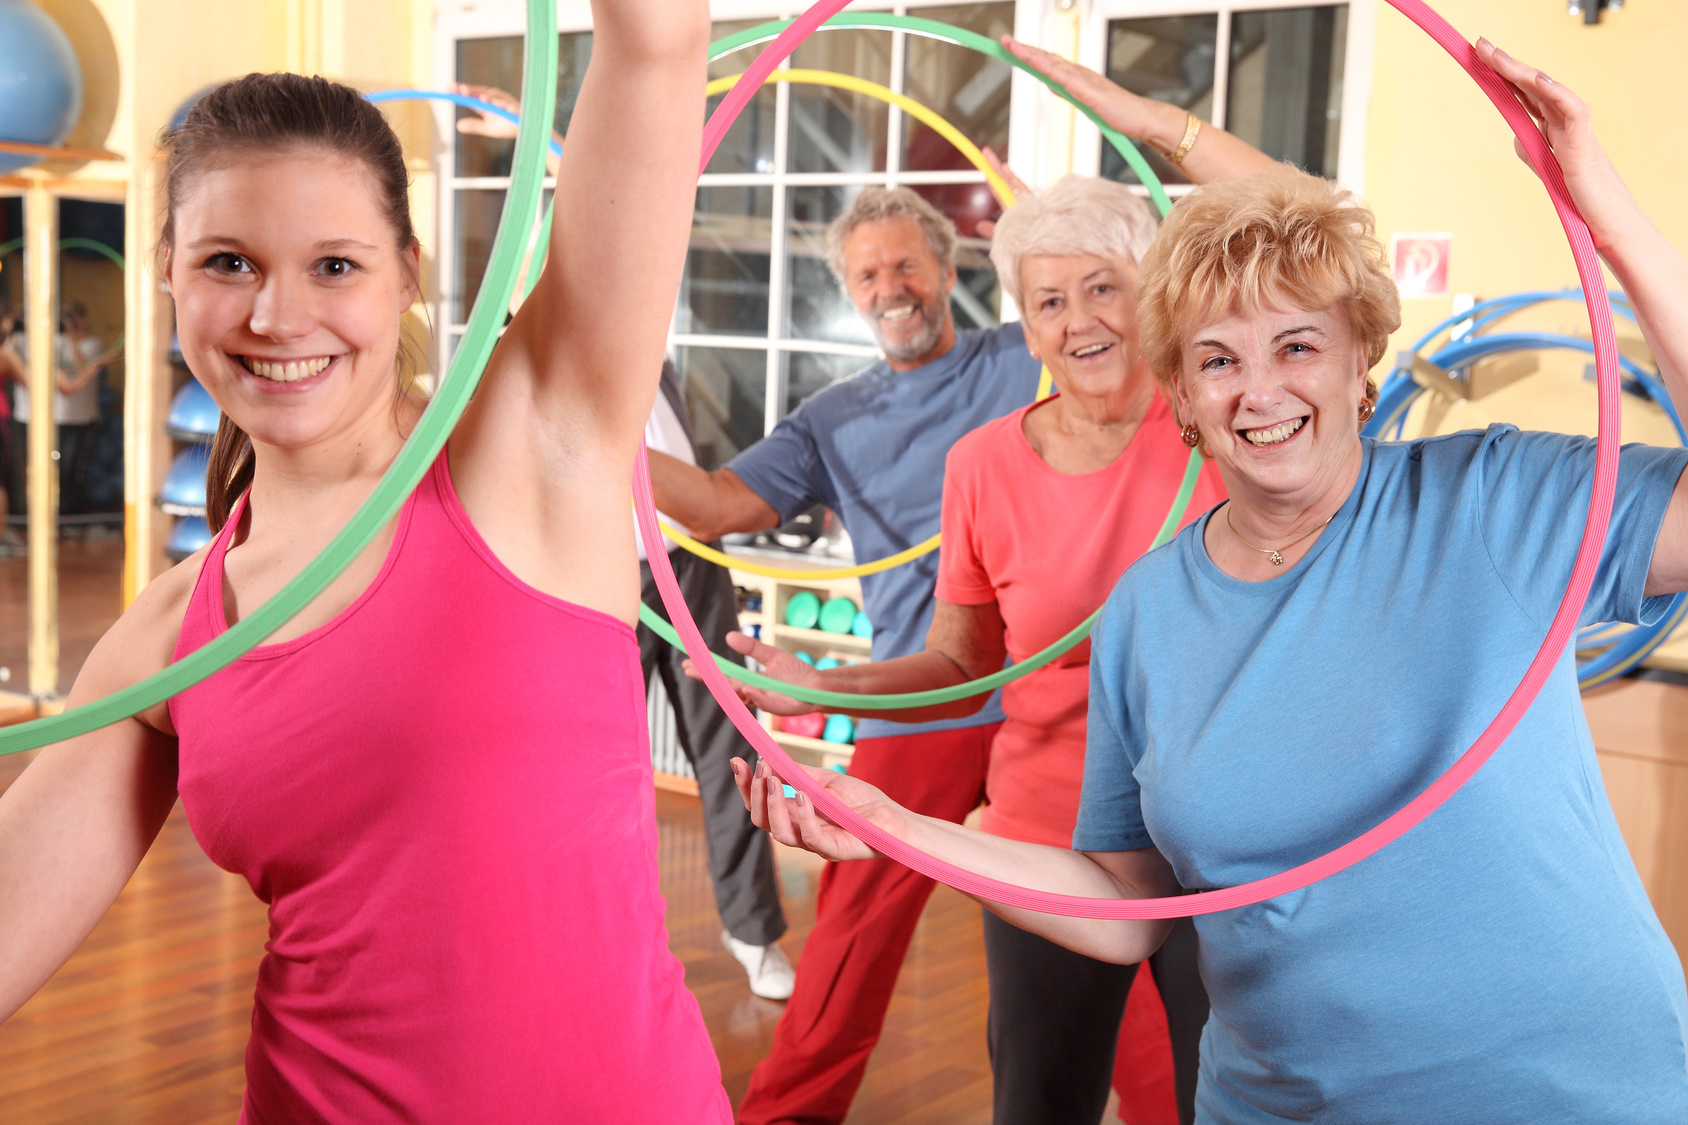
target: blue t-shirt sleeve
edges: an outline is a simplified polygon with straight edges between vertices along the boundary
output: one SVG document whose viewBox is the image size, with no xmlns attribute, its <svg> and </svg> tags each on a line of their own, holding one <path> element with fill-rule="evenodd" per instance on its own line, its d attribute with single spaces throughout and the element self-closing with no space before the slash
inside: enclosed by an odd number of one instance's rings
<svg viewBox="0 0 1688 1125">
<path fill-rule="evenodd" d="M 837 499 L 817 444 L 810 410 L 800 407 L 778 423 L 770 434 L 741 452 L 725 466 L 779 513 L 782 520 L 788 520 L 820 501 L 837 508 Z"/>
<path fill-rule="evenodd" d="M 1071 847 L 1077 851 L 1116 852 L 1152 847 L 1142 814 L 1133 743 L 1143 732 L 1135 732 L 1124 702 L 1130 646 L 1121 642 L 1118 611 L 1112 600 L 1093 630 L 1085 761 L 1080 804 Z"/>
<path fill-rule="evenodd" d="M 1591 438 L 1495 426 L 1484 435 L 1479 496 L 1483 540 L 1498 574 L 1522 609 L 1545 629 L 1559 606 L 1581 541 L 1592 485 L 1597 443 Z M 1643 593 L 1657 536 L 1676 484 L 1688 462 L 1688 449 L 1633 444 L 1622 447 L 1611 521 L 1602 556 L 1582 617 L 1583 624 L 1600 621 L 1649 622 L 1665 611 L 1670 596 L 1647 598 Z"/>
</svg>

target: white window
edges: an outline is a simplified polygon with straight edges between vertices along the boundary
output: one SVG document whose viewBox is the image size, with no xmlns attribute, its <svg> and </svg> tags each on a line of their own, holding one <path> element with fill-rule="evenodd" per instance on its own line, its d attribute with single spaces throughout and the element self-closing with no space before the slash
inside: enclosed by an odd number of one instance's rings
<svg viewBox="0 0 1688 1125">
<path fill-rule="evenodd" d="M 1083 38 L 1082 61 L 1133 92 L 1181 106 L 1268 153 L 1357 190 L 1363 190 L 1363 130 L 1376 0 L 1099 0 L 1090 9 Z M 1075 170 L 1136 183 L 1136 177 L 1096 130 L 1081 119 L 1075 145 Z M 1190 189 L 1186 177 L 1157 153 L 1145 151 L 1151 167 L 1174 196 Z"/>
<path fill-rule="evenodd" d="M 729 134 L 699 184 L 694 228 L 672 334 L 705 467 L 715 468 L 761 437 L 808 395 L 878 358 L 872 338 L 829 272 L 824 229 L 866 185 L 911 186 L 956 221 L 963 240 L 953 310 L 959 328 L 994 326 L 1001 312 L 998 288 L 975 225 L 999 213 L 983 176 L 940 136 L 875 98 L 825 87 L 776 83 L 759 92 Z M 1093 0 L 1081 25 L 1080 58 L 1133 90 L 1189 107 L 1267 150 L 1359 188 L 1365 92 L 1352 76 L 1368 73 L 1374 1 Z M 821 30 L 786 65 L 856 75 L 912 97 L 948 120 L 975 143 L 1035 168 L 1047 95 L 1040 84 L 972 51 L 897 31 Z M 479 288 L 508 183 L 513 143 L 454 135 L 441 155 L 439 367 L 444 370 Z M 469 5 L 453 1 L 437 8 L 435 72 L 441 84 L 454 80 L 518 91 L 524 21 L 521 5 L 500 0 Z M 1054 16 L 1041 0 L 962 3 L 909 0 L 896 6 L 853 4 L 851 11 L 888 10 L 957 25 L 994 39 L 1007 32 L 1036 41 Z M 564 0 L 560 7 L 561 57 L 556 125 L 564 133 L 592 46 L 585 0 Z M 715 38 L 802 10 L 777 0 L 714 0 Z M 1074 137 L 1074 170 L 1130 178 L 1129 172 L 1081 116 Z M 711 78 L 736 74 L 756 56 L 749 47 L 710 65 Z M 1176 195 L 1182 176 L 1156 155 L 1150 161 Z"/>
</svg>

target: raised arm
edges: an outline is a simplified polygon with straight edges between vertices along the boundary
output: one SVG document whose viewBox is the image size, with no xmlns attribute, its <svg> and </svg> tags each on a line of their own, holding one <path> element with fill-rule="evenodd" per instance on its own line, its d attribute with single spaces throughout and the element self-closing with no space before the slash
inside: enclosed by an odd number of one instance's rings
<svg viewBox="0 0 1688 1125">
<path fill-rule="evenodd" d="M 634 456 L 656 392 L 689 232 L 701 149 L 709 17 L 706 0 L 593 0 L 593 54 L 571 118 L 557 176 L 555 216 L 547 261 L 534 291 L 502 336 L 476 397 L 450 444 L 451 469 L 462 503 L 484 539 L 517 576 L 549 593 L 631 621 L 637 605 L 638 579 L 627 506 Z"/>
<path fill-rule="evenodd" d="M 1119 132 L 1164 154 L 1174 153 L 1184 140 L 1189 115 L 1183 108 L 1137 95 L 1124 89 L 1104 76 L 1050 52 L 1005 36 L 1002 43 L 1016 56 L 1059 83 Z M 1196 184 L 1244 176 L 1275 165 L 1276 161 L 1247 143 L 1208 122 L 1203 122 L 1191 147 L 1180 163 L 1181 170 Z"/>
<path fill-rule="evenodd" d="M 1578 96 L 1543 73 L 1506 55 L 1485 40 L 1478 40 L 1478 55 L 1512 85 L 1524 106 L 1534 115 L 1564 174 L 1567 187 L 1587 223 L 1600 254 L 1627 295 L 1678 413 L 1688 412 L 1688 263 L 1649 219 L 1620 176 L 1595 135 L 1590 109 Z M 1655 546 L 1645 593 L 1652 595 L 1688 591 L 1688 479 L 1688 475 L 1677 483 Z"/>
</svg>

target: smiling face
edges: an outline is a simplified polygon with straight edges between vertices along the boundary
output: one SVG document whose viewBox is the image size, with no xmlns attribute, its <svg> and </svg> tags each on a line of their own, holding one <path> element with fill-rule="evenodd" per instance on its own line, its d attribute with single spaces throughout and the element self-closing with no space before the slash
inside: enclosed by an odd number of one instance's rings
<svg viewBox="0 0 1688 1125">
<path fill-rule="evenodd" d="M 1049 366 L 1053 380 L 1060 392 L 1105 400 L 1131 397 L 1152 385 L 1152 377 L 1140 354 L 1133 289 L 1137 270 L 1131 262 L 1089 255 L 1026 255 L 1019 265 L 1028 346 L 1033 356 Z"/>
<path fill-rule="evenodd" d="M 954 347 L 954 331 L 947 298 L 956 281 L 955 270 L 944 267 L 932 251 L 919 221 L 898 218 L 862 223 L 851 232 L 844 248 L 845 285 L 851 300 L 895 370 L 908 370 L 935 360 Z"/>
<path fill-rule="evenodd" d="M 303 146 L 283 153 L 247 155 L 198 174 L 176 206 L 168 272 L 184 359 L 224 412 L 259 445 L 298 449 L 344 437 L 354 441 L 369 427 L 391 427 L 400 316 L 416 299 L 418 247 L 399 247 L 392 224 L 382 211 L 372 173 L 364 164 Z"/>
<path fill-rule="evenodd" d="M 1174 388 L 1179 419 L 1197 424 L 1233 499 L 1241 504 L 1310 506 L 1328 491 L 1348 486 L 1360 460 L 1359 410 L 1366 391 L 1368 355 L 1342 306 L 1315 311 L 1267 307 L 1249 313 L 1235 307 L 1206 323 L 1198 323 L 1184 335 L 1180 367 Z"/>
</svg>

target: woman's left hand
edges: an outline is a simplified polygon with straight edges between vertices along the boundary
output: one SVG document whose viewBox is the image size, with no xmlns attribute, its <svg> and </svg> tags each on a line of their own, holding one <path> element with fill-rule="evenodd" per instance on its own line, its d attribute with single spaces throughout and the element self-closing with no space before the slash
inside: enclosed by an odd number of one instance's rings
<svg viewBox="0 0 1688 1125">
<path fill-rule="evenodd" d="M 499 138 L 516 138 L 518 127 L 516 123 L 479 109 L 467 108 L 474 116 L 460 119 L 456 124 L 457 131 L 463 134 Z M 449 86 L 452 92 L 479 99 L 519 116 L 521 106 L 518 100 L 506 91 L 495 87 L 456 83 Z"/>
<path fill-rule="evenodd" d="M 1561 168 L 1567 187 L 1600 249 L 1608 248 L 1625 226 L 1645 217 L 1596 137 L 1590 108 L 1579 96 L 1544 73 L 1517 60 L 1482 38 L 1475 45 L 1479 57 L 1510 85 L 1524 107 L 1532 116 Z M 1521 159 L 1530 164 L 1522 143 L 1515 139 L 1513 146 Z"/>
<path fill-rule="evenodd" d="M 830 860 L 861 859 L 878 855 L 868 845 L 818 812 L 806 796 L 786 797 L 781 779 L 775 775 L 766 761 L 759 762 L 753 771 L 744 760 L 736 758 L 731 761 L 734 778 L 754 824 L 785 845 L 805 849 Z M 903 840 L 907 839 L 907 812 L 870 784 L 832 771 L 800 766 L 818 784 L 859 815 Z"/>
</svg>

